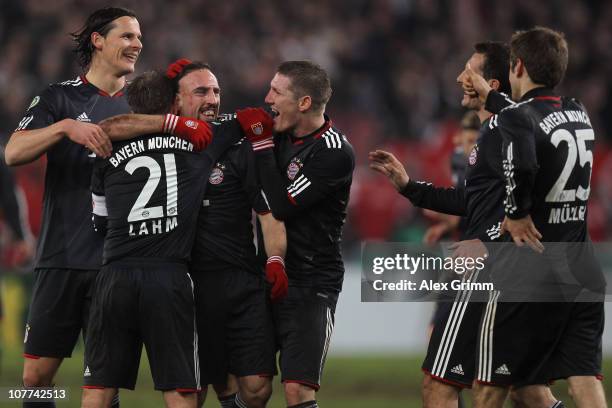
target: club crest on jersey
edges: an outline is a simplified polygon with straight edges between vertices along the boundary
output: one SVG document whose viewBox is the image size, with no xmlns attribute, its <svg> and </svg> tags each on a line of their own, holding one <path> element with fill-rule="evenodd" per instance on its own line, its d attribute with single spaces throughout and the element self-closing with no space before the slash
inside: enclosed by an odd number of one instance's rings
<svg viewBox="0 0 612 408">
<path fill-rule="evenodd" d="M 187 120 L 185 123 L 186 126 L 192 129 L 197 129 L 198 125 L 199 124 L 195 121 L 191 120 Z"/>
<path fill-rule="evenodd" d="M 478 148 L 478 147 L 476 144 L 472 149 L 468 158 L 469 165 L 474 166 L 477 160 Z"/>
<path fill-rule="evenodd" d="M 214 185 L 218 185 L 219 184 L 223 181 L 224 177 L 223 169 L 226 167 L 219 163 L 217 163 L 217 166 L 212 170 L 210 175 L 209 178 L 209 183 Z"/>
<path fill-rule="evenodd" d="M 257 122 L 257 123 L 251 125 L 251 128 L 252 130 L 255 135 L 261 135 L 263 132 L 263 126 L 261 122 Z"/>
<path fill-rule="evenodd" d="M 287 171 L 287 176 L 289 180 L 294 180 L 296 176 L 300 170 L 303 165 L 303 164 L 299 158 L 294 158 L 290 163 L 288 166 Z"/>
</svg>

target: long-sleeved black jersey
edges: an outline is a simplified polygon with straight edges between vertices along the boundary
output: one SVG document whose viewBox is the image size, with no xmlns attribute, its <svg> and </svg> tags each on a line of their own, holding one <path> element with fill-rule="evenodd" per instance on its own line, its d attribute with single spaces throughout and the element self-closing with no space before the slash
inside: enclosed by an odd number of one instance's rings
<svg viewBox="0 0 612 408">
<path fill-rule="evenodd" d="M 543 236 L 542 240 L 552 242 L 583 242 L 588 240 L 587 220 L 587 202 L 589 198 L 595 136 L 587 113 L 583 105 L 573 98 L 559 97 L 548 88 L 536 88 L 526 93 L 519 103 L 505 108 L 500 112 L 498 121 L 503 142 L 504 168 L 507 190 L 504 204 L 505 214 L 512 219 L 518 219 L 530 214 L 534 223 Z"/>
<path fill-rule="evenodd" d="M 113 144 L 113 153 L 110 158 L 96 160 L 91 182 L 93 202 L 94 226 L 102 225 L 106 231 L 104 246 L 104 264 L 117 260 L 134 259 L 162 259 L 186 263 L 190 259 L 197 223 L 198 210 L 201 206 L 212 164 L 228 148 L 243 136 L 236 120 L 212 124 L 213 140 L 206 150 L 196 153 L 192 144 L 178 137 L 162 134 L 146 135 L 135 139 Z"/>
<path fill-rule="evenodd" d="M 237 268 L 256 274 L 262 274 L 263 270 L 257 259 L 253 240 L 252 209 L 259 214 L 269 213 L 270 209 L 265 200 L 258 181 L 254 155 L 251 145 L 245 139 L 230 148 L 215 161 L 210 176 L 204 182 L 208 184 L 202 205 L 199 212 L 196 236 L 192 256 L 192 270 L 205 272 L 231 268 Z M 237 132 L 242 133 L 238 127 Z"/>
<path fill-rule="evenodd" d="M 275 149 L 258 152 L 256 160 L 263 188 L 273 214 L 276 218 L 284 221 L 287 233 L 287 245 L 286 266 L 290 285 L 321 288 L 339 292 L 342 286 L 344 270 L 340 246 L 343 225 L 345 221 L 355 160 L 353 149 L 344 135 L 332 125 L 330 120 L 326 118 L 325 124 L 318 130 L 304 137 L 296 138 L 286 134 L 275 135 Z"/>
<path fill-rule="evenodd" d="M 38 243 L 36 268 L 63 268 L 95 270 L 101 267 L 103 241 L 102 237 L 91 229 L 91 201 L 90 182 L 95 155 L 83 146 L 65 138 L 48 150 L 43 208 L 43 222 Z M 32 101 L 16 131 L 43 128 L 61 120 L 69 118 L 79 121 L 96 123 L 111 116 L 128 113 L 130 109 L 123 94 L 119 92 L 112 97 L 88 82 L 83 76 L 73 80 L 51 85 Z M 12 137 L 20 137 L 19 132 Z"/>
<path fill-rule="evenodd" d="M 466 218 L 467 229 L 464 238 L 469 239 L 478 238 L 485 242 L 496 240 L 500 237 L 500 227 L 504 217 L 503 202 L 505 195 L 505 182 L 502 165 L 502 142 L 497 121 L 497 116 L 494 115 L 482 124 L 479 137 L 467 160 L 464 188 L 443 188 L 434 186 L 430 183 L 410 181 L 401 193 L 412 201 L 414 205 L 444 213 L 463 216 Z"/>
</svg>

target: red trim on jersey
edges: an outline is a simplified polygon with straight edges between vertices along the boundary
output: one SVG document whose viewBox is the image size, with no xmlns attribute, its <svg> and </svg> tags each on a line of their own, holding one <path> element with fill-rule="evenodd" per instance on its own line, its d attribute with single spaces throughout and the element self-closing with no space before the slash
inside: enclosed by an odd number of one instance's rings
<svg viewBox="0 0 612 408">
<path fill-rule="evenodd" d="M 275 376 L 272 374 L 268 373 L 265 373 L 261 374 L 256 374 L 258 377 L 263 378 L 272 378 Z"/>
<path fill-rule="evenodd" d="M 332 122 L 329 118 L 325 123 L 322 129 L 314 135 L 312 136 L 316 139 L 318 139 L 322 137 L 322 135 L 330 129 L 332 125 Z"/>
<path fill-rule="evenodd" d="M 91 86 L 95 87 L 100 95 L 102 96 L 114 98 L 115 97 L 120 97 L 124 95 L 124 94 L 123 90 L 121 90 L 115 94 L 111 95 L 107 92 L 96 87 L 94 86 L 96 85 L 91 84 Z M 80 78 L 83 82 L 85 84 L 90 84 L 89 82 L 84 75 L 81 75 Z"/>
<path fill-rule="evenodd" d="M 533 98 L 536 100 L 543 100 L 560 101 L 561 99 L 561 98 L 556 96 L 538 96 Z"/>
<path fill-rule="evenodd" d="M 600 373 L 598 374 L 595 375 L 595 376 L 598 380 L 603 381 L 604 379 L 604 375 Z"/>
<path fill-rule="evenodd" d="M 80 388 L 85 389 L 104 389 L 107 387 L 101 386 L 89 385 L 85 385 Z"/>
<path fill-rule="evenodd" d="M 317 391 L 320 389 L 320 385 L 315 384 L 300 380 L 283 380 L 282 383 L 295 383 L 303 385 L 313 389 L 316 391 Z"/>
<path fill-rule="evenodd" d="M 292 204 L 297 206 L 297 202 L 295 200 L 290 194 L 289 192 L 288 195 L 287 194 L 289 200 Z"/>
<path fill-rule="evenodd" d="M 422 367 L 422 371 L 433 379 L 440 382 L 444 383 L 461 388 L 462 389 L 471 388 L 471 385 L 464 384 L 451 380 L 446 379 L 432 374 L 427 370 L 423 368 Z"/>
<path fill-rule="evenodd" d="M 295 141 L 294 140 L 293 145 L 300 145 L 304 143 L 305 142 L 301 139 L 299 139 Z"/>
<path fill-rule="evenodd" d="M 41 358 L 41 356 L 34 355 L 25 353 L 23 353 L 23 357 L 25 358 L 32 359 L 36 360 Z"/>
<path fill-rule="evenodd" d="M 176 388 L 175 390 L 180 393 L 194 393 L 198 392 L 198 389 L 192 388 Z"/>
<path fill-rule="evenodd" d="M 259 215 L 265 215 L 271 213 L 271 211 L 267 210 L 269 211 L 256 212 L 258 216 Z"/>
</svg>

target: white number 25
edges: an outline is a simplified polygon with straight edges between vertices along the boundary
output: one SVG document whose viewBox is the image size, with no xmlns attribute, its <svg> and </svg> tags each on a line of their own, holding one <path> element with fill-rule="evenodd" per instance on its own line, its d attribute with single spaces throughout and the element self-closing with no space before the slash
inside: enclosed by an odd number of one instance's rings
<svg viewBox="0 0 612 408">
<path fill-rule="evenodd" d="M 577 199 L 584 201 L 588 199 L 590 192 L 590 180 L 592 172 L 593 162 L 593 154 L 586 146 L 586 141 L 594 140 L 594 131 L 591 129 L 577 129 L 575 138 L 571 132 L 565 129 L 558 129 L 551 135 L 551 142 L 555 147 L 559 146 L 560 142 L 565 141 L 568 145 L 568 155 L 563 169 L 557 180 L 545 198 L 547 202 L 571 202 Z M 579 163 L 582 168 L 588 163 L 590 164 L 589 179 L 586 187 L 580 185 L 575 189 L 564 189 L 575 166 L 577 158 L 579 158 Z"/>
</svg>

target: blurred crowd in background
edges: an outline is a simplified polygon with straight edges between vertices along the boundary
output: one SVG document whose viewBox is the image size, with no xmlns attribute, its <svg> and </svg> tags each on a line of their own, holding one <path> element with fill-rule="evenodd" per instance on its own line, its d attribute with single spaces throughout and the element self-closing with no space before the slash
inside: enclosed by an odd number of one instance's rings
<svg viewBox="0 0 612 408">
<path fill-rule="evenodd" d="M 244 105 L 261 105 L 276 67 L 282 60 L 311 59 L 326 68 L 331 75 L 334 94 L 327 110 L 337 126 L 345 132 L 355 148 L 358 158 L 345 237 L 348 248 L 358 249 L 359 241 L 369 239 L 419 241 L 431 221 L 398 195 L 387 182 L 367 168 L 367 151 L 378 147 L 395 152 L 406 165 L 411 177 L 450 186 L 449 158 L 463 112 L 459 104 L 463 92 L 455 80 L 473 50 L 473 43 L 485 40 L 507 41 L 514 30 L 542 24 L 565 32 L 570 48 L 570 66 L 559 93 L 578 97 L 588 108 L 597 138 L 589 215 L 592 238 L 606 241 L 612 233 L 612 179 L 612 149 L 612 75 L 612 2 L 557 0 L 538 2 L 527 0 L 336 0 L 220 1 L 187 0 L 176 2 L 154 0 L 146 2 L 125 1 L 114 4 L 134 9 L 140 21 L 144 47 L 135 73 L 164 66 L 180 56 L 211 63 L 222 87 L 222 111 L 228 112 Z M 72 44 L 67 33 L 77 30 L 91 11 L 111 4 L 106 1 L 55 0 L 52 4 L 35 0 L 0 0 L 0 135 L 4 143 L 21 118 L 30 101 L 46 84 L 70 79 L 81 73 L 71 52 Z M 45 162 L 41 161 L 14 170 L 28 198 L 31 229 L 38 234 Z"/>
</svg>

